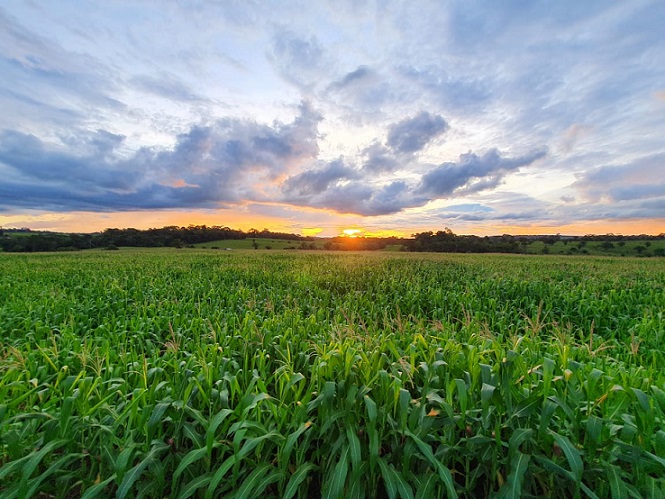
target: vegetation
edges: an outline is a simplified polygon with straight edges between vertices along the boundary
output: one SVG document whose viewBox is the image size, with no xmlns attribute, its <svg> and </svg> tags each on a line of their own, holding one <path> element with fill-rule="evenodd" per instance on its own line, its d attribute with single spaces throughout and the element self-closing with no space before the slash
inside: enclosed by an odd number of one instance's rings
<svg viewBox="0 0 665 499">
<path fill-rule="evenodd" d="M 373 253 L 275 252 L 153 249 L 30 255 L 3 254 L 0 263 L 0 496 L 16 497 L 348 497 L 662 497 L 665 487 L 665 387 L 664 360 L 665 260 Z"/>
<path fill-rule="evenodd" d="M 187 227 L 169 226 L 157 229 L 140 230 L 131 228 L 127 229 L 107 229 L 101 233 L 87 234 L 69 234 L 45 232 L 33 232 L 25 230 L 14 232 L 5 231 L 0 236 L 0 247 L 7 252 L 29 252 L 77 250 L 115 246 L 120 247 L 174 247 L 179 248 L 200 243 L 205 243 L 223 240 L 228 241 L 244 240 L 248 237 L 257 238 L 277 238 L 293 241 L 308 240 L 297 235 L 271 232 L 266 229 L 260 232 L 252 229 L 246 233 L 242 231 L 220 226 L 191 225 Z"/>
<path fill-rule="evenodd" d="M 665 256 L 665 233 L 654 236 L 648 235 L 626 236 L 610 234 L 602 235 L 571 236 L 551 235 L 523 236 L 514 236 L 506 234 L 498 236 L 457 235 L 447 228 L 443 231 L 417 233 L 412 239 L 405 242 L 405 249 L 412 251 L 459 253 L 506 253 L 613 256 Z"/>
<path fill-rule="evenodd" d="M 47 232 L 35 232 L 25 229 L 0 232 L 0 248 L 6 252 L 41 252 L 66 251 L 115 247 L 203 247 L 217 249 L 227 248 L 236 249 L 300 249 L 311 250 L 315 249 L 338 250 L 375 250 L 384 249 L 389 245 L 401 247 L 406 240 L 401 238 L 393 237 L 378 238 L 354 237 L 315 238 L 286 233 L 274 232 L 264 229 L 260 231 L 252 229 L 246 232 L 218 226 L 212 227 L 191 225 L 187 227 L 170 226 L 159 229 L 140 230 L 131 228 L 127 229 L 107 229 L 101 233 L 87 234 L 71 234 Z"/>
<path fill-rule="evenodd" d="M 246 232 L 218 226 L 212 227 L 191 225 L 187 227 L 170 226 L 159 229 L 138 230 L 134 229 L 107 229 L 101 233 L 87 234 L 70 234 L 46 232 L 34 232 L 27 229 L 0 230 L 0 249 L 6 252 L 37 252 L 70 251 L 98 248 L 141 247 L 196 247 L 218 249 L 293 249 L 310 250 L 321 249 L 337 251 L 371 251 L 375 250 L 398 251 L 462 253 L 502 253 L 539 254 L 665 257 L 665 234 L 630 236 L 612 235 L 563 236 L 558 235 L 518 236 L 507 235 L 493 236 L 456 235 L 450 230 L 414 234 L 410 239 L 394 237 L 338 237 L 328 238 L 306 237 L 293 234 L 251 229 Z"/>
<path fill-rule="evenodd" d="M 218 249 L 222 250 L 229 249 L 235 250 L 240 249 L 279 249 L 284 250 L 307 249 L 322 249 L 323 245 L 320 241 L 297 241 L 285 239 L 267 238 L 255 238 L 249 239 L 213 241 L 194 245 L 198 248 Z"/>
</svg>

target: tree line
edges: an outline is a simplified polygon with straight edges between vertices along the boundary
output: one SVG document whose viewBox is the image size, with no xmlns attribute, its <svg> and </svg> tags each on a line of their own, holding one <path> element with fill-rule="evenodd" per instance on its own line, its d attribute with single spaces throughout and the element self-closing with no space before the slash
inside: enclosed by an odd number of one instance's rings
<svg viewBox="0 0 665 499">
<path fill-rule="evenodd" d="M 262 231 L 251 229 L 246 232 L 221 226 L 190 225 L 186 227 L 169 226 L 144 230 L 129 228 L 124 229 L 110 228 L 98 233 L 87 234 L 69 233 L 35 232 L 24 230 L 13 231 L 9 230 L 0 231 L 0 246 L 4 252 L 12 252 L 72 251 L 93 248 L 144 247 L 180 247 L 220 240 L 231 240 L 251 238 L 271 238 L 288 239 L 296 241 L 311 239 L 295 234 L 272 232 L 266 229 Z"/>
<path fill-rule="evenodd" d="M 665 232 L 658 235 L 634 235 L 626 236 L 613 234 L 576 236 L 548 235 L 515 236 L 506 234 L 498 236 L 457 235 L 448 228 L 436 232 L 430 231 L 413 234 L 412 238 L 386 237 L 335 237 L 326 239 L 304 236 L 298 234 L 251 229 L 246 232 L 224 226 L 190 225 L 186 227 L 170 226 L 141 230 L 133 228 L 120 229 L 112 228 L 93 234 L 41 232 L 24 229 L 0 229 L 0 248 L 6 252 L 33 252 L 72 251 L 96 248 L 116 249 L 120 247 L 187 247 L 202 243 L 225 240 L 250 239 L 277 239 L 294 241 L 294 248 L 311 249 L 367 251 L 382 250 L 389 246 L 406 251 L 423 252 L 478 253 L 528 253 L 530 245 L 537 243 L 542 246 L 538 252 L 549 253 L 554 244 L 560 242 L 567 246 L 566 254 L 587 254 L 587 243 L 594 243 L 604 251 L 615 253 L 630 241 L 640 241 L 640 245 L 627 248 L 626 253 L 644 256 L 665 256 L 665 246 L 649 248 L 652 241 L 665 240 Z"/>
<path fill-rule="evenodd" d="M 412 239 L 405 242 L 405 250 L 417 252 L 483 253 L 527 253 L 529 246 L 537 242 L 542 243 L 541 253 L 549 253 L 549 247 L 560 241 L 565 245 L 571 245 L 567 254 L 580 253 L 587 253 L 584 249 L 589 242 L 599 243 L 598 247 L 608 251 L 622 247 L 629 241 L 642 241 L 644 245 L 636 246 L 631 249 L 639 255 L 645 254 L 652 241 L 665 240 L 665 233 L 654 235 L 625 235 L 606 234 L 602 235 L 590 234 L 582 236 L 540 235 L 516 236 L 507 234 L 494 236 L 457 235 L 447 227 L 445 230 L 436 232 L 431 231 L 414 234 Z M 653 251 L 653 256 L 665 256 L 664 248 L 658 248 Z"/>
</svg>

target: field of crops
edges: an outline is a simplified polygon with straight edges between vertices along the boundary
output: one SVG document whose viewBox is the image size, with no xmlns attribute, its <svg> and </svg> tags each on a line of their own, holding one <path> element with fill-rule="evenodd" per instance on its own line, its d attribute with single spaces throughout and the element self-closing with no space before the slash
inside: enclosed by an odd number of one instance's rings
<svg viewBox="0 0 665 499">
<path fill-rule="evenodd" d="M 662 497 L 665 490 L 665 260 L 579 257 L 306 252 L 124 249 L 63 254 L 0 254 L 0 495 L 4 497 L 406 497 Z"/>
</svg>

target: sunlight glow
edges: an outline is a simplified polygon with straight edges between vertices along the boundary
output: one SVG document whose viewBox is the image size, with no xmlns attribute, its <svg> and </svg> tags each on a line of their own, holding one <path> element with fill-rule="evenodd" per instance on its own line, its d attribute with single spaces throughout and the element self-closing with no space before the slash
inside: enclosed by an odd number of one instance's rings
<svg viewBox="0 0 665 499">
<path fill-rule="evenodd" d="M 358 229 L 344 229 L 343 232 L 344 235 L 348 237 L 358 237 L 362 231 Z"/>
</svg>

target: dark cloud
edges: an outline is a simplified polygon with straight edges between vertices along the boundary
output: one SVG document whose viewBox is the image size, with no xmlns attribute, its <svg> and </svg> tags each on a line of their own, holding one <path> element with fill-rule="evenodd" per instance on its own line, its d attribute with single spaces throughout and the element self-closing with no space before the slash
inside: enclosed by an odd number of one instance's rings
<svg viewBox="0 0 665 499">
<path fill-rule="evenodd" d="M 582 221 L 601 221 L 641 219 L 662 219 L 665 212 L 665 196 L 657 198 L 624 200 L 607 203 L 600 203 L 596 202 L 568 204 L 555 206 L 550 210 L 551 220 L 559 224 L 567 224 Z"/>
<path fill-rule="evenodd" d="M 60 133 L 60 139 L 70 152 L 96 156 L 102 156 L 113 153 L 116 149 L 122 145 L 126 138 L 124 135 L 112 133 L 101 129 L 94 131 L 78 131 L 72 134 Z"/>
<path fill-rule="evenodd" d="M 448 126 L 443 117 L 423 112 L 414 117 L 405 119 L 389 127 L 388 136 L 388 147 L 377 140 L 361 151 L 360 158 L 361 167 L 347 164 L 342 160 L 335 160 L 304 171 L 287 179 L 281 187 L 285 202 L 330 209 L 343 213 L 355 213 L 369 216 L 382 215 L 399 212 L 406 208 L 422 205 L 430 201 L 424 193 L 415 193 L 404 180 L 385 180 L 384 176 L 394 172 L 414 159 L 414 153 L 422 149 L 435 137 L 445 132 Z"/>
<path fill-rule="evenodd" d="M 398 212 L 410 207 L 422 205 L 428 201 L 424 198 L 414 197 L 413 193 L 408 184 L 403 181 L 394 181 L 376 191 L 365 203 L 363 213 L 370 215 L 384 215 Z"/>
<path fill-rule="evenodd" d="M 578 179 L 572 186 L 580 192 L 585 200 L 597 202 L 602 200 L 609 201 L 623 201 L 665 197 L 665 182 L 662 177 L 665 170 L 665 152 L 635 159 L 632 163 L 621 165 L 606 165 L 581 173 Z"/>
<path fill-rule="evenodd" d="M 373 78 L 375 74 L 369 67 L 365 65 L 361 65 L 355 70 L 346 74 L 346 75 L 339 80 L 333 82 L 330 86 L 331 89 L 340 89 L 354 85 L 361 82 L 366 81 Z"/>
<path fill-rule="evenodd" d="M 291 124 L 276 123 L 270 127 L 250 120 L 221 119 L 208 126 L 193 126 L 189 131 L 178 136 L 173 149 L 143 147 L 129 157 L 122 157 L 116 150 L 125 137 L 102 131 L 90 133 L 82 132 L 76 139 L 64 137 L 62 145 L 47 143 L 35 136 L 13 131 L 4 131 L 0 137 L 0 165 L 5 174 L 0 182 L 0 205 L 7 207 L 44 208 L 60 211 L 79 209 L 98 211 L 167 208 L 212 207 L 262 197 L 258 185 L 263 182 L 268 184 L 303 162 L 315 159 L 318 154 L 317 127 L 321 117 L 306 104 L 302 104 L 298 117 Z"/>
<path fill-rule="evenodd" d="M 415 198 L 408 185 L 402 181 L 395 181 L 383 186 L 374 186 L 362 181 L 334 183 L 326 190 L 302 200 L 290 200 L 295 204 L 304 204 L 309 206 L 334 210 L 339 213 L 359 214 L 365 216 L 375 216 L 391 214 L 399 212 L 406 208 L 425 204 L 428 200 Z"/>
<path fill-rule="evenodd" d="M 394 214 L 409 208 L 422 206 L 435 199 L 459 197 L 496 187 L 508 172 L 530 164 L 546 154 L 543 150 L 517 158 L 504 158 L 495 150 L 491 150 L 481 156 L 471 153 L 461 155 L 459 163 L 445 163 L 423 175 L 419 183 L 412 185 L 403 180 L 387 181 L 375 175 L 382 173 L 380 169 L 370 170 L 365 162 L 362 169 L 354 169 L 337 160 L 314 170 L 309 170 L 288 179 L 283 185 L 284 201 L 291 203 L 330 209 L 343 213 L 353 213 L 366 216 Z M 464 220 L 491 218 L 485 212 L 477 213 L 466 210 L 454 216 Z M 374 149 L 383 152 L 379 145 L 373 144 Z"/>
<path fill-rule="evenodd" d="M 106 189 L 116 190 L 131 189 L 139 177 L 137 172 L 120 168 L 107 159 L 106 155 L 122 142 L 123 137 L 101 131 L 94 133 L 82 133 L 78 144 L 79 154 L 72 152 L 73 147 L 59 148 L 50 147 L 35 136 L 13 131 L 5 131 L 0 136 L 0 162 L 11 168 L 9 176 L 22 181 L 33 182 L 37 189 L 39 184 L 62 185 L 72 183 L 82 190 L 93 193 Z M 0 203 L 9 203 L 16 195 L 4 198 Z M 38 207 L 38 199 L 34 201 Z"/>
<path fill-rule="evenodd" d="M 645 199 L 665 197 L 665 181 L 657 181 L 652 184 L 637 184 L 622 186 L 618 186 L 611 189 L 610 194 L 612 200 L 626 200 Z"/>
<path fill-rule="evenodd" d="M 279 73 L 288 81 L 302 88 L 311 88 L 317 81 L 322 73 L 327 72 L 329 61 L 324 48 L 315 36 L 301 36 L 289 30 L 284 30 L 277 33 L 273 38 L 271 51 L 269 55 Z"/>
<path fill-rule="evenodd" d="M 363 169 L 368 172 L 375 173 L 390 173 L 399 168 L 400 162 L 398 158 L 393 152 L 377 141 L 376 141 L 362 151 L 363 163 Z"/>
<path fill-rule="evenodd" d="M 402 153 L 413 153 L 421 150 L 434 138 L 441 135 L 447 131 L 449 126 L 443 117 L 439 115 L 433 115 L 426 111 L 423 111 L 414 117 L 405 119 L 391 126 L 387 138 L 387 143 L 394 151 Z"/>
<path fill-rule="evenodd" d="M 546 151 L 542 150 L 517 158 L 503 158 L 496 149 L 491 149 L 481 156 L 470 152 L 460 155 L 459 161 L 455 163 L 449 162 L 444 163 L 424 174 L 416 191 L 433 199 L 450 197 L 454 193 L 461 190 L 465 193 L 469 193 L 496 187 L 508 172 L 530 164 L 546 155 Z"/>
<path fill-rule="evenodd" d="M 554 211 L 555 206 L 549 203 L 518 192 L 500 191 L 494 191 L 474 197 L 479 202 L 453 205 L 438 209 L 435 212 L 438 218 L 444 219 L 449 226 L 462 225 L 469 222 L 484 222 L 494 225 L 500 225 L 502 221 L 512 224 L 530 224 L 538 221 L 542 222 L 550 221 L 555 215 Z"/>
<path fill-rule="evenodd" d="M 372 123 L 376 118 L 385 115 L 387 106 L 394 109 L 396 103 L 408 100 L 409 105 L 413 105 L 413 99 L 408 99 L 405 95 L 404 89 L 394 83 L 389 73 L 381 69 L 362 65 L 356 69 L 336 79 L 321 92 L 320 98 L 333 102 L 339 109 L 344 111 L 344 119 L 352 124 Z"/>
<path fill-rule="evenodd" d="M 294 176 L 290 177 L 284 182 L 283 189 L 285 193 L 298 196 L 306 196 L 318 194 L 328 189 L 331 184 L 343 179 L 352 179 L 357 177 L 356 172 L 345 165 L 342 159 L 339 159 L 326 164 L 322 167 L 314 170 L 309 170 Z"/>
<path fill-rule="evenodd" d="M 362 169 L 346 163 L 340 159 L 317 165 L 319 166 L 288 178 L 282 185 L 282 201 L 296 205 L 330 209 L 340 213 L 351 213 L 372 216 L 395 213 L 409 207 L 425 204 L 428 200 L 420 196 L 415 196 L 407 183 L 401 180 L 386 182 L 377 181 L 376 175 L 381 173 L 380 168 L 372 172 L 365 163 Z"/>
</svg>

